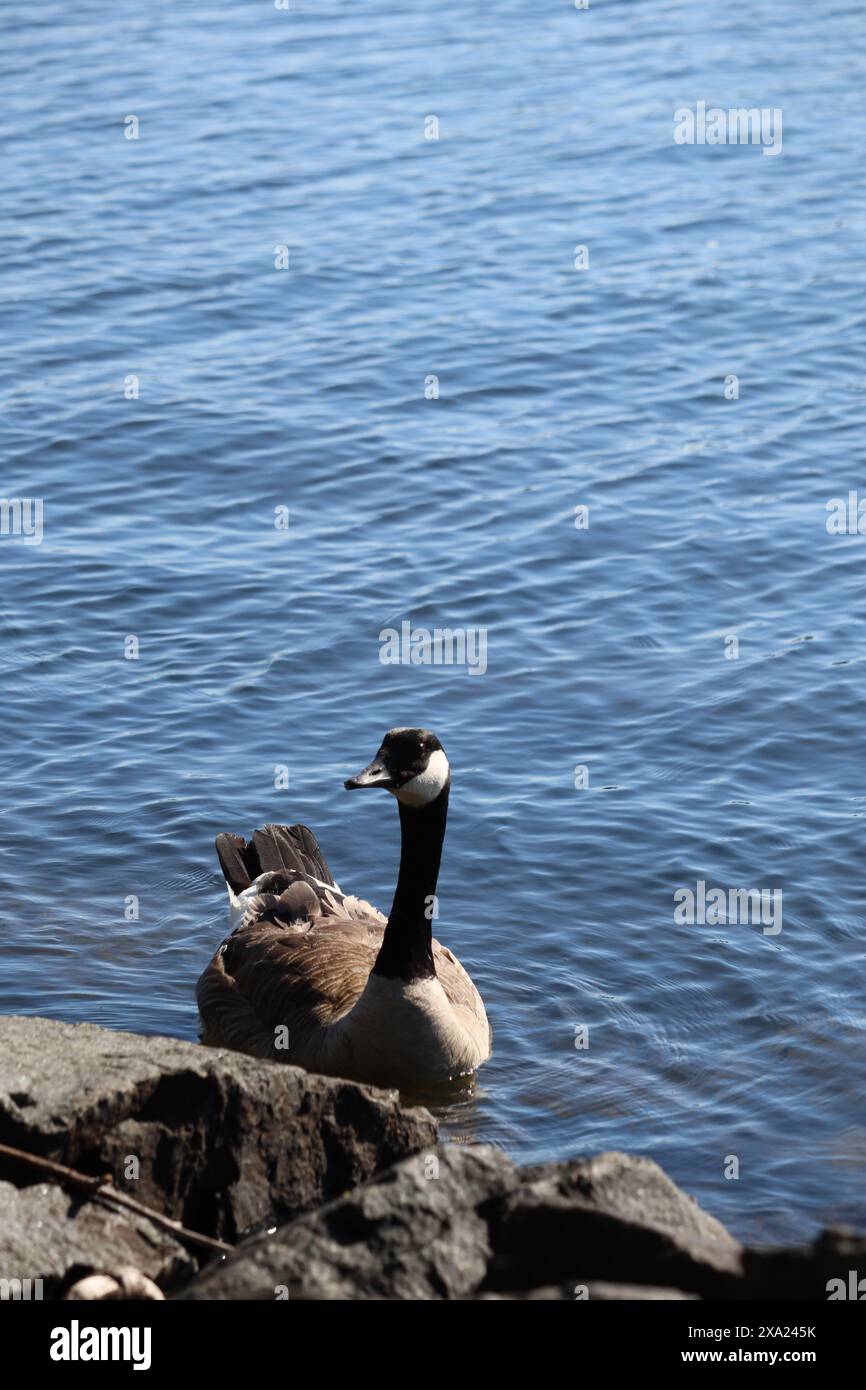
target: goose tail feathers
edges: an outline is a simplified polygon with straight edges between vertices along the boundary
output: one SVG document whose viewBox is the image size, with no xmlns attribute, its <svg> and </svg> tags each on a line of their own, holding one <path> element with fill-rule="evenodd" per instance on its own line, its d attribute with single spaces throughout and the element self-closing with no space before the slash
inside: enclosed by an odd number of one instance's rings
<svg viewBox="0 0 866 1390">
<path fill-rule="evenodd" d="M 280 872 L 293 876 L 297 874 L 309 876 L 328 886 L 335 886 L 335 882 L 315 836 L 308 826 L 269 824 L 254 832 L 250 842 L 228 831 L 216 836 L 215 847 L 231 899 L 236 899 L 263 873 Z"/>
</svg>

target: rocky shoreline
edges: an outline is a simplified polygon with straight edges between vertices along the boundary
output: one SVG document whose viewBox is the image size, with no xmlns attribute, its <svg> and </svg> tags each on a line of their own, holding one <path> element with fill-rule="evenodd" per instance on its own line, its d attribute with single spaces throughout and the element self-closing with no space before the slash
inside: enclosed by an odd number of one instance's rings
<svg viewBox="0 0 866 1390">
<path fill-rule="evenodd" d="M 403 1108 L 395 1094 L 189 1043 L 31 1017 L 0 1017 L 0 1143 L 106 1181 L 152 1213 L 124 1209 L 0 1153 L 0 1294 L 5 1297 L 147 1296 L 192 1300 L 539 1299 L 828 1299 L 828 1283 L 866 1265 L 866 1239 L 846 1231 L 828 1231 L 808 1246 L 779 1249 L 745 1248 L 649 1160 L 612 1153 L 522 1169 L 496 1148 L 439 1143 L 436 1123 L 426 1110 Z M 204 1250 L 153 1216 L 158 1213 L 205 1237 L 236 1247 L 227 1256 Z"/>
</svg>

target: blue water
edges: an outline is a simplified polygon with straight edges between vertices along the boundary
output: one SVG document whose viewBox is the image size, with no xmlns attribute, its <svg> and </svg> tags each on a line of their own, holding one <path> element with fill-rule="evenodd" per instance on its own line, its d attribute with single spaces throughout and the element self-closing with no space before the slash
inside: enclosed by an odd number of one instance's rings
<svg viewBox="0 0 866 1390">
<path fill-rule="evenodd" d="M 195 1038 L 194 982 L 225 928 L 213 833 L 284 819 L 312 824 L 340 883 L 387 908 L 395 877 L 399 825 L 389 798 L 341 791 L 393 724 L 427 724 L 441 736 L 455 771 L 437 934 L 461 956 L 484 993 L 496 1046 L 473 1094 L 443 1115 L 449 1134 L 493 1141 L 524 1161 L 617 1147 L 649 1154 L 743 1238 L 796 1239 L 833 1220 L 866 1225 L 866 901 L 864 713 L 864 535 L 828 535 L 826 502 L 865 484 L 863 11 L 860 3 L 714 6 L 659 0 L 532 4 L 530 0 L 266 4 L 44 2 L 3 6 L 2 494 L 44 499 L 43 543 L 0 537 L 4 793 L 0 807 L 1 1009 Z M 673 111 L 697 103 L 782 108 L 784 149 L 674 144 Z M 675 924 L 673 892 L 701 880 L 712 886 L 783 890 L 783 928 Z M 382 664 L 379 631 L 401 624 L 487 629 L 487 668 Z"/>
</svg>

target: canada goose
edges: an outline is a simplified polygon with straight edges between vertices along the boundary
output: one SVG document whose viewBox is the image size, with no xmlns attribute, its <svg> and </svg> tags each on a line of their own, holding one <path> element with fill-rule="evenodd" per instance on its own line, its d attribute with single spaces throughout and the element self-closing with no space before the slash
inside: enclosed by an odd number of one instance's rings
<svg viewBox="0 0 866 1390">
<path fill-rule="evenodd" d="M 402 858 L 393 902 L 388 919 L 368 903 L 343 893 L 336 885 L 312 832 L 303 826 L 270 825 L 255 833 L 250 844 L 233 834 L 219 834 L 215 843 L 234 913 L 241 923 L 219 948 L 196 986 L 204 1042 L 302 1066 L 308 1070 L 377 1084 L 409 1088 L 438 1083 L 472 1072 L 491 1055 L 491 1031 L 479 992 L 455 956 L 432 937 L 431 919 L 445 829 L 451 780 L 450 767 L 439 740 L 426 729 L 399 728 L 390 730 L 370 765 L 344 783 L 346 788 L 383 787 L 399 801 Z"/>
</svg>

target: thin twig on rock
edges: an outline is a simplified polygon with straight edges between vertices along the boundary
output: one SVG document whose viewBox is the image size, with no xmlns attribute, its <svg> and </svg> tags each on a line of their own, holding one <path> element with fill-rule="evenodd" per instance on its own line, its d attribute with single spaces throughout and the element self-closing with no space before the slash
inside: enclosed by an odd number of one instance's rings
<svg viewBox="0 0 866 1390">
<path fill-rule="evenodd" d="M 0 1142 L 0 1155 L 22 1163 L 54 1177 L 62 1184 L 72 1186 L 86 1192 L 97 1200 L 124 1208 L 147 1218 L 155 1224 L 169 1231 L 182 1241 L 214 1253 L 225 1254 L 230 1253 L 234 1247 L 222 1241 L 187 1229 L 180 1223 L 172 1219 L 119 1191 L 103 1179 L 86 1174 L 50 1159 L 35 1155 Z"/>
</svg>

